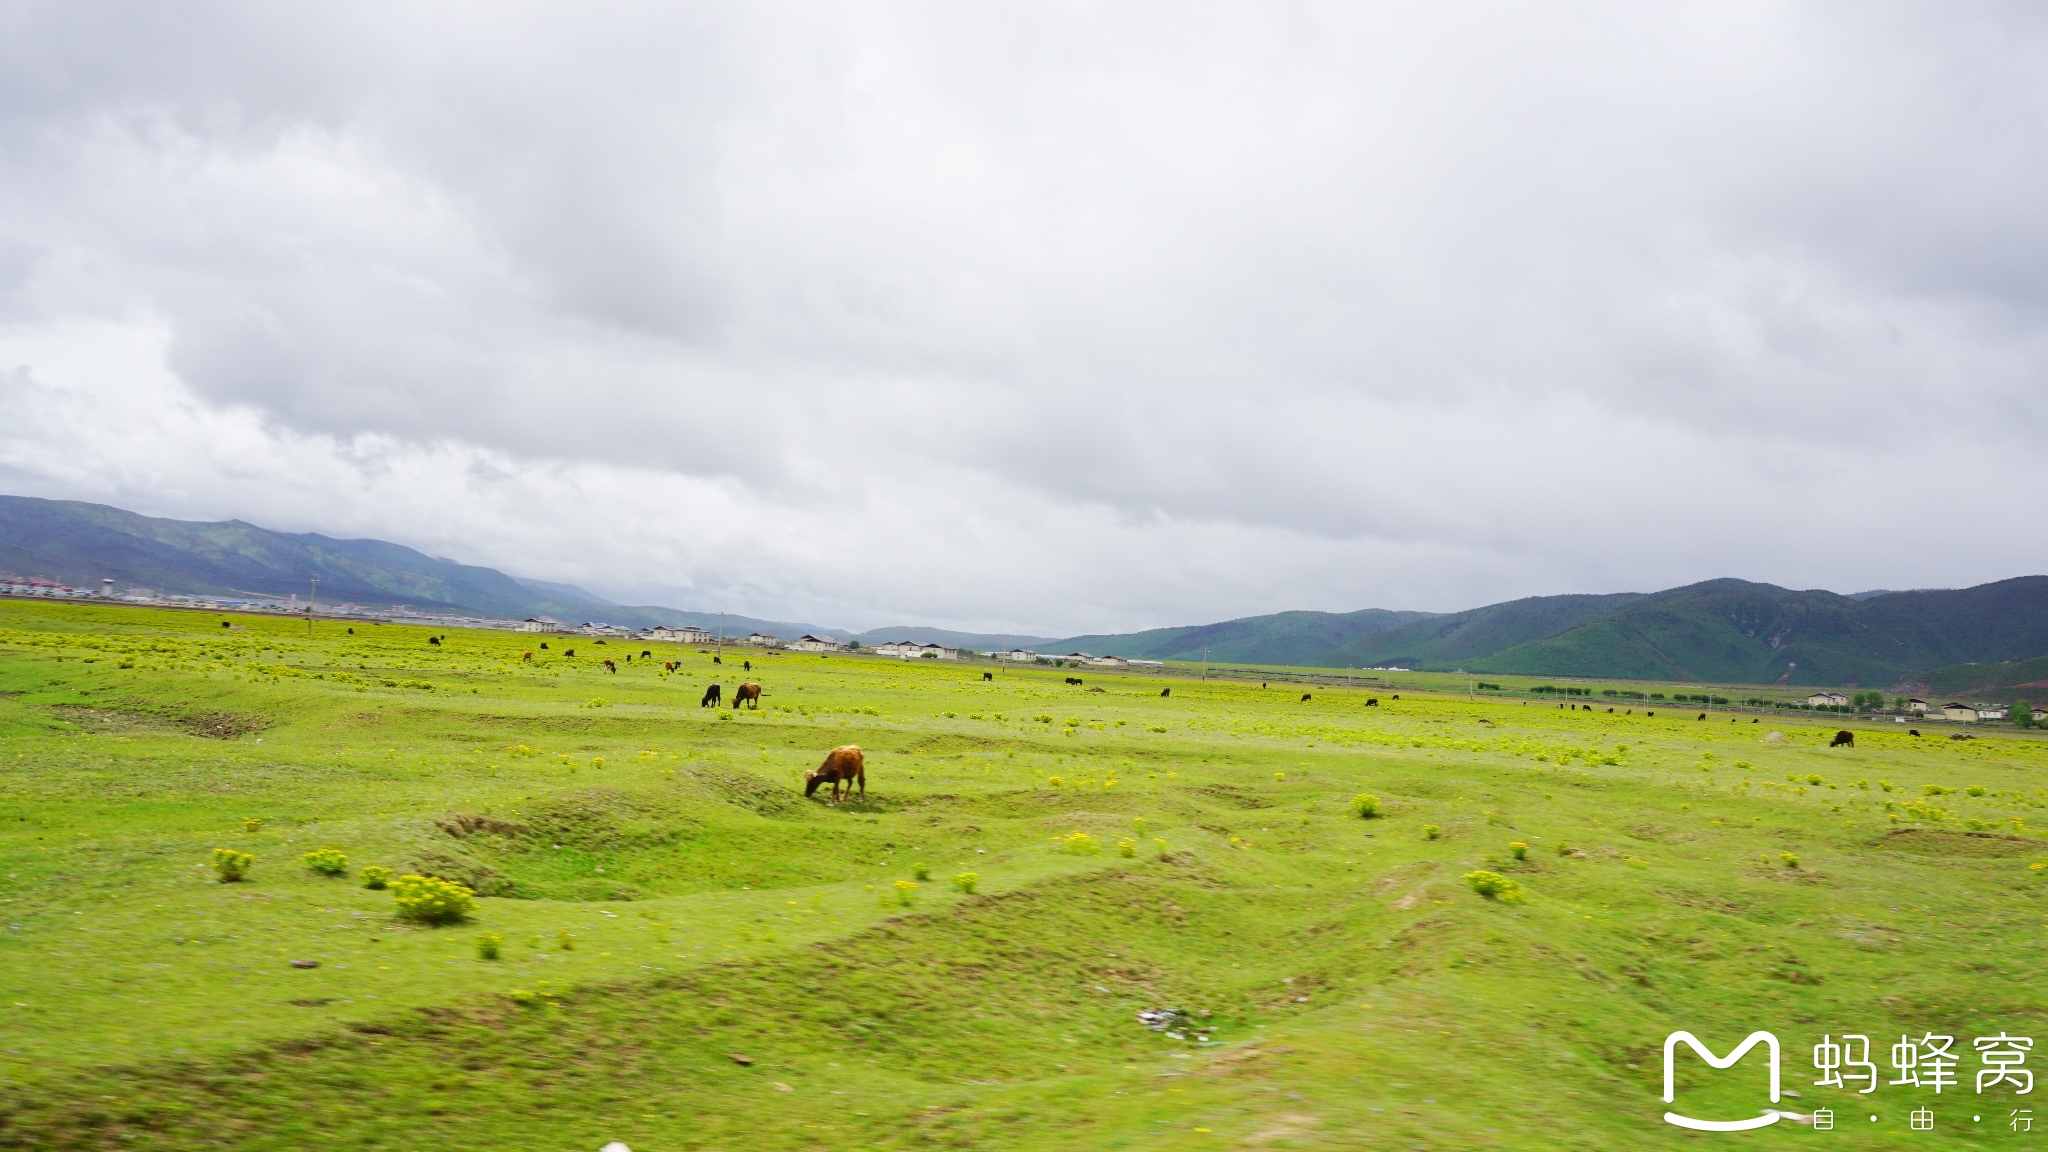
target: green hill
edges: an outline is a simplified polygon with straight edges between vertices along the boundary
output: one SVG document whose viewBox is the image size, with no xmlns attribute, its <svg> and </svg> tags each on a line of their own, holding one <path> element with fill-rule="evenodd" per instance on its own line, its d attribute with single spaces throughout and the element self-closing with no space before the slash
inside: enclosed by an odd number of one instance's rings
<svg viewBox="0 0 2048 1152">
<path fill-rule="evenodd" d="M 2028 576 L 1970 588 L 1845 596 L 1822 590 L 1799 591 L 1734 579 L 1719 579 L 1656 593 L 1533 597 L 1446 615 L 1376 610 L 1346 614 L 1289 612 L 1200 627 L 1170 628 L 1119 636 L 1077 636 L 1045 647 L 1155 659 L 1199 659 L 1205 646 L 1212 661 L 1344 667 L 1398 666 L 1423 670 L 1647 680 L 1885 686 L 1930 668 L 2028 659 L 2048 652 L 2048 576 Z"/>
<path fill-rule="evenodd" d="M 1526 598 L 1416 622 L 1348 644 L 1331 663 L 1362 667 L 1384 666 L 1454 668 L 1469 660 L 1517 645 L 1553 636 L 1641 598 L 1641 594 L 1623 593 L 1607 595 L 1568 595 Z"/>
<path fill-rule="evenodd" d="M 96 589 L 104 578 L 167 592 L 213 596 L 280 597 L 308 594 L 310 576 L 319 575 L 319 600 L 507 618 L 544 614 L 572 623 L 595 618 L 623 626 L 645 627 L 657 624 L 715 626 L 717 614 L 612 604 L 569 586 L 519 580 L 497 570 L 433 557 L 404 546 L 376 539 L 337 539 L 314 533 L 279 533 L 240 521 L 195 522 L 149 517 L 105 505 L 0 495 L 0 570 Z M 726 635 L 743 635 L 757 628 L 788 636 L 824 630 L 816 626 L 727 615 Z"/>
<path fill-rule="evenodd" d="M 2048 705 L 2048 655 L 2028 660 L 1988 664 L 1974 663 L 1950 666 L 1920 673 L 1900 687 L 1929 698 L 1983 700 L 2001 703 L 2023 698 L 2036 705 Z"/>
<path fill-rule="evenodd" d="M 1861 601 L 1826 591 L 1798 591 L 1732 579 L 1715 580 L 1638 598 L 1609 613 L 1551 637 L 1515 645 L 1465 663 L 1467 670 L 1504 673 L 1739 683 L 1888 685 L 1919 670 L 1973 661 L 2001 661 L 2048 653 L 2048 578 L 2034 575 L 1961 590 L 1901 592 Z"/>
<path fill-rule="evenodd" d="M 1085 651 L 1095 654 L 1159 660 L 1202 660 L 1220 661 L 1284 665 L 1341 666 L 1341 652 L 1360 639 L 1433 618 L 1436 613 L 1367 609 L 1343 614 L 1312 611 L 1291 611 L 1206 625 L 1166 628 L 1121 635 L 1083 635 L 1045 643 L 1041 650 L 1049 652 Z"/>
</svg>

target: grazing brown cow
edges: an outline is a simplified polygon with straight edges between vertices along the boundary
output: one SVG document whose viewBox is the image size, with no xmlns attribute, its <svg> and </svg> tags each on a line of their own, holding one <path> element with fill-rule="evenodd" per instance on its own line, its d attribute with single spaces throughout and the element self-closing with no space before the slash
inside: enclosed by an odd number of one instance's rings
<svg viewBox="0 0 2048 1152">
<path fill-rule="evenodd" d="M 1311 694 L 1305 692 L 1301 697 L 1301 702 L 1309 702 L 1311 699 Z"/>
<path fill-rule="evenodd" d="M 522 655 L 522 660 L 526 662 L 531 662 L 535 654 L 531 651 L 527 651 Z"/>
<path fill-rule="evenodd" d="M 1830 747 L 1854 746 L 1854 734 L 1848 730 L 1838 730 L 1830 743 Z"/>
<path fill-rule="evenodd" d="M 1162 688 L 1159 694 L 1162 697 L 1169 697 L 1172 689 L 1169 687 Z"/>
<path fill-rule="evenodd" d="M 716 707 L 721 703 L 722 689 L 718 683 L 712 683 L 706 689 L 700 701 L 700 707 Z"/>
<path fill-rule="evenodd" d="M 865 777 L 863 752 L 856 744 L 832 748 L 819 768 L 807 774 L 805 792 L 807 797 L 813 795 L 820 786 L 829 782 L 832 786 L 832 803 L 838 803 L 842 782 L 846 787 L 846 796 L 851 798 L 855 781 L 859 784 L 861 800 L 865 800 Z"/>
<path fill-rule="evenodd" d="M 617 667 L 613 660 L 606 658 L 601 663 L 608 673 L 616 674 Z"/>
<path fill-rule="evenodd" d="M 754 709 L 758 709 L 762 691 L 761 686 L 754 682 L 745 682 L 736 687 L 732 700 L 732 706 L 736 711 L 744 702 Z"/>
</svg>

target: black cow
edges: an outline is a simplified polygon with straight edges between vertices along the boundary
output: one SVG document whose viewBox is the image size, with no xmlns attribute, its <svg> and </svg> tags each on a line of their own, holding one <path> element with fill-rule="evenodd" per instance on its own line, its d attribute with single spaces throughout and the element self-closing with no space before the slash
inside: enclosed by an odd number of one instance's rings
<svg viewBox="0 0 2048 1152">
<path fill-rule="evenodd" d="M 1916 737 L 1922 735 L 1918 729 L 1909 729 L 1909 735 Z"/>
<path fill-rule="evenodd" d="M 1170 686 L 1161 689 L 1160 696 L 1163 697 L 1169 697 L 1171 692 Z"/>
<path fill-rule="evenodd" d="M 644 650 L 639 654 L 643 658 L 650 658 L 652 654 L 650 650 Z"/>
<path fill-rule="evenodd" d="M 571 648 L 566 650 L 564 654 L 568 657 L 575 657 L 575 650 Z"/>
<path fill-rule="evenodd" d="M 716 707 L 720 705 L 722 698 L 722 687 L 717 683 L 712 683 L 706 689 L 700 701 L 700 707 Z"/>
<path fill-rule="evenodd" d="M 439 646 L 441 642 L 440 638 L 435 636 L 430 636 L 428 639 L 428 643 L 432 646 Z"/>
<path fill-rule="evenodd" d="M 1830 743 L 1830 747 L 1854 746 L 1854 734 L 1848 730 L 1838 730 Z"/>
<path fill-rule="evenodd" d="M 1366 702 L 1366 706 L 1378 706 L 1379 701 L 1375 698 L 1369 698 Z"/>
<path fill-rule="evenodd" d="M 542 650 L 549 650 L 549 645 L 545 642 L 541 642 L 538 647 Z"/>
<path fill-rule="evenodd" d="M 983 671 L 983 681 L 993 681 L 993 672 Z"/>
<path fill-rule="evenodd" d="M 1311 699 L 1311 694 L 1305 692 L 1301 697 L 1301 702 L 1309 702 Z"/>
<path fill-rule="evenodd" d="M 1073 677 L 1065 677 L 1065 684 L 1078 686 L 1084 683 L 1081 678 Z"/>
</svg>

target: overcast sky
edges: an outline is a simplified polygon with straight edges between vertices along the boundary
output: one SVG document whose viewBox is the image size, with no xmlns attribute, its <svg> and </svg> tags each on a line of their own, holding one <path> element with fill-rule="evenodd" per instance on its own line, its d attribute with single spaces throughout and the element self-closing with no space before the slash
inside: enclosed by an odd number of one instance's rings
<svg viewBox="0 0 2048 1152">
<path fill-rule="evenodd" d="M 900 622 L 1058 634 L 1198 622 L 1290 608 L 1452 610 L 1529 594 L 1655 589 L 1723 575 L 1833 590 L 1962 585 L 2048 570 L 2048 18 L 2040 4 L 878 4 L 110 4 L 0 2 L 0 491 L 107 502 L 151 514 L 377 537 L 630 600 L 858 627 Z"/>
</svg>

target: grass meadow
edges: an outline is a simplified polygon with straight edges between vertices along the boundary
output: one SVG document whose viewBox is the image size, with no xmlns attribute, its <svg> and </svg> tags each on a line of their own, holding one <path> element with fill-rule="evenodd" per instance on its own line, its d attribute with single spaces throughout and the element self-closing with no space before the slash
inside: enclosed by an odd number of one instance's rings
<svg viewBox="0 0 2048 1152">
<path fill-rule="evenodd" d="M 1975 1087 L 1975 1036 L 2043 1038 L 2048 743 L 2011 733 L 1961 741 L 1861 726 L 1854 749 L 1826 747 L 1837 725 L 1809 717 L 1565 707 L 1426 691 L 1251 684 L 1004 667 L 753 653 L 753 673 L 674 646 L 123 608 L 0 603 L 0 1148 L 125 1149 L 667 1149 L 1588 1149 L 2017 1146 L 2030 1095 Z M 1751 1133 L 1691 1134 L 1662 1121 L 1662 1040 L 1683 1028 L 1723 1053 L 1755 1028 L 1781 1038 L 1788 1119 Z M 457 880 L 478 894 L 467 920 L 437 926 L 398 918 L 392 890 L 363 886 L 371 867 Z M 1684 1061 L 1678 1083 L 1690 1115 L 1742 1118 L 1768 1107 L 1754 1057 L 1727 1073 Z M 1958 1085 L 1892 1086 L 1891 1044 L 1931 1032 L 1957 1036 Z M 1864 1033 L 1884 1082 L 1871 1094 L 1814 1085 L 1813 1044 Z M 833 746 L 867 750 L 866 802 L 805 800 L 801 777 Z M 706 684 L 763 684 L 759 711 L 698 708 Z M 252 856 L 244 880 L 221 882 L 215 849 Z M 320 849 L 345 857 L 339 876 L 308 865 Z M 1158 1032 L 1137 1019 L 1154 1008 L 1180 1013 Z"/>
</svg>

